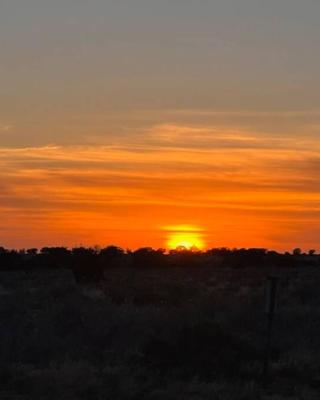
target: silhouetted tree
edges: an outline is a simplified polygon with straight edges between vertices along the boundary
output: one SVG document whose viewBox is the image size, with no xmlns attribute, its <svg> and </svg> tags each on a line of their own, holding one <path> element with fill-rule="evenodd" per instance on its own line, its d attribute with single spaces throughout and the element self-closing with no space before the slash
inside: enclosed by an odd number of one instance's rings
<svg viewBox="0 0 320 400">
<path fill-rule="evenodd" d="M 142 268 L 163 267 L 165 264 L 166 257 L 165 255 L 165 251 L 166 250 L 162 249 L 155 250 L 149 247 L 144 247 L 146 248 L 141 248 L 137 250 L 132 253 L 132 263 L 133 267 L 138 268 Z"/>
<path fill-rule="evenodd" d="M 174 266 L 181 267 L 193 267 L 198 266 L 200 265 L 202 261 L 202 257 L 203 253 L 198 250 L 198 249 L 194 247 L 193 249 L 188 249 L 183 246 L 178 246 L 177 248 L 172 250 L 169 252 L 169 256 L 170 264 Z"/>
<path fill-rule="evenodd" d="M 69 268 L 73 271 L 77 282 L 97 282 L 104 278 L 104 270 L 111 268 L 117 268 L 122 265 L 131 265 L 135 268 L 155 268 L 167 266 L 196 267 L 226 267 L 237 268 L 270 266 L 288 268 L 297 267 L 320 266 L 320 255 L 317 255 L 315 249 L 303 254 L 300 248 L 294 249 L 292 253 L 279 253 L 275 251 L 269 251 L 263 248 L 235 249 L 223 248 L 215 248 L 202 252 L 195 248 L 189 250 L 183 247 L 172 250 L 167 255 L 164 249 L 156 250 L 150 247 L 146 247 L 133 251 L 129 250 L 125 251 L 117 246 L 109 246 L 101 249 L 97 247 L 93 248 L 78 247 L 71 250 L 65 247 L 44 247 L 39 251 L 35 248 L 16 250 L 9 250 L 0 246 L 0 270 L 21 270 L 30 271 L 35 269 L 39 270 Z"/>
<path fill-rule="evenodd" d="M 293 251 L 293 255 L 296 256 L 300 256 L 302 254 L 302 250 L 299 248 L 295 248 Z"/>
<path fill-rule="evenodd" d="M 40 252 L 40 256 L 42 261 L 42 266 L 46 268 L 70 268 L 71 264 L 71 252 L 65 247 L 43 247 Z"/>
<path fill-rule="evenodd" d="M 99 253 L 99 262 L 102 268 L 104 269 L 121 266 L 122 262 L 123 259 L 125 254 L 123 249 L 119 247 L 115 246 L 108 246 L 108 247 L 101 249 Z"/>
<path fill-rule="evenodd" d="M 80 247 L 78 248 L 72 248 L 72 270 L 74 274 L 75 278 L 77 282 L 100 282 L 103 278 L 103 270 L 98 262 L 98 255 L 96 249 Z"/>
</svg>

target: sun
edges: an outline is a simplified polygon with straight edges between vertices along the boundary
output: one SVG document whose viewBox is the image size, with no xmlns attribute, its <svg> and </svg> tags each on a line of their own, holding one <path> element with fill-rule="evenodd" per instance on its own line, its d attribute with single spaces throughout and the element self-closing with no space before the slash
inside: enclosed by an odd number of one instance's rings
<svg viewBox="0 0 320 400">
<path fill-rule="evenodd" d="M 184 248 L 188 250 L 195 248 L 201 250 L 205 248 L 205 245 L 203 237 L 203 233 L 201 229 L 195 227 L 182 225 L 180 226 L 171 227 L 167 228 L 168 232 L 167 237 L 167 246 L 169 249 Z"/>
</svg>

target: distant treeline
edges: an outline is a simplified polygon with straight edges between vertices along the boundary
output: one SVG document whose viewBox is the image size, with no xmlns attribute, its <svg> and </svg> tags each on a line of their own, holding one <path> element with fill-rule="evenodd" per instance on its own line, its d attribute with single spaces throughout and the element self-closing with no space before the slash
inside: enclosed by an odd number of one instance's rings
<svg viewBox="0 0 320 400">
<path fill-rule="evenodd" d="M 227 267 L 231 268 L 262 267 L 270 266 L 283 267 L 320 266 L 320 256 L 314 249 L 305 254 L 298 247 L 291 252 L 280 253 L 262 248 L 237 249 L 221 248 L 215 248 L 204 251 L 192 250 L 181 248 L 167 252 L 163 249 L 154 249 L 146 247 L 133 251 L 120 248 L 116 246 L 109 246 L 104 248 L 91 248 L 79 247 L 71 249 L 64 247 L 45 247 L 39 250 L 35 248 L 18 250 L 10 250 L 0 246 L 0 270 L 26 270 L 24 271 L 55 269 L 71 269 L 77 281 L 86 280 L 99 280 L 103 279 L 105 271 L 112 268 L 155 268 L 178 267 Z"/>
</svg>

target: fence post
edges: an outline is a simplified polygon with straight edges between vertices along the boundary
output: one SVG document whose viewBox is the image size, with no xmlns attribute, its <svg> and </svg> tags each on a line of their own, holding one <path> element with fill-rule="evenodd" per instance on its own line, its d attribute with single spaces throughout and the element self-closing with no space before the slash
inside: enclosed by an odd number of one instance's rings
<svg viewBox="0 0 320 400">
<path fill-rule="evenodd" d="M 272 330 L 275 312 L 277 304 L 277 295 L 279 278 L 274 276 L 268 276 L 266 283 L 266 297 L 265 312 L 267 316 L 267 325 L 266 338 L 264 359 L 263 368 L 263 377 L 267 378 L 269 370 L 270 356 L 271 344 Z"/>
</svg>

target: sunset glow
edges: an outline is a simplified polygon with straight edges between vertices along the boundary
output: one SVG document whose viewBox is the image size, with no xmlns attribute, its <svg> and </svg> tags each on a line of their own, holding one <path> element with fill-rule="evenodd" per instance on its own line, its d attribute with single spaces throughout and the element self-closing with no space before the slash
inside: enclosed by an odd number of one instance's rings
<svg viewBox="0 0 320 400">
<path fill-rule="evenodd" d="M 233 147 L 221 145 L 214 135 L 205 148 L 180 148 L 178 142 L 165 147 L 159 144 L 116 146 L 54 146 L 22 148 L 0 148 L 0 164 L 2 177 L 0 199 L 1 224 L 0 231 L 1 243 L 7 246 L 20 247 L 64 244 L 70 246 L 82 244 L 91 245 L 106 245 L 111 243 L 124 247 L 134 248 L 145 245 L 174 248 L 180 245 L 188 247 L 194 245 L 199 248 L 215 246 L 246 247 L 251 246 L 281 249 L 290 249 L 300 241 L 307 248 L 317 248 L 317 238 L 319 234 L 320 195 L 317 158 L 320 151 L 319 141 L 311 139 L 302 141 L 294 140 L 276 143 L 269 149 L 270 143 L 256 134 L 255 139 L 257 143 L 253 149 L 249 142 L 238 147 L 237 142 L 233 142 Z M 189 131 L 185 126 L 184 135 Z"/>
<path fill-rule="evenodd" d="M 204 250 L 205 246 L 203 237 L 203 233 L 199 229 L 182 225 L 180 226 L 173 227 L 168 231 L 167 245 L 168 249 L 172 249 L 183 248 L 189 250 L 193 249 Z"/>
</svg>

